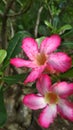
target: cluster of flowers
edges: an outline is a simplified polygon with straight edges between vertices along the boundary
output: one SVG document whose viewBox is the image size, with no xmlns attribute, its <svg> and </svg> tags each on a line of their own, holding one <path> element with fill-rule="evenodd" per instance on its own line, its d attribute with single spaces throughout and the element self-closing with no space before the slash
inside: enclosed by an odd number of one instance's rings
<svg viewBox="0 0 73 130">
<path fill-rule="evenodd" d="M 69 83 L 64 81 L 55 83 L 52 86 L 51 78 L 44 72 L 49 72 L 49 74 L 56 74 L 66 72 L 71 66 L 71 59 L 68 55 L 63 52 L 57 52 L 56 49 L 60 46 L 61 40 L 60 36 L 58 35 L 53 35 L 49 37 L 46 37 L 42 42 L 39 48 L 38 45 L 35 39 L 28 37 L 23 39 L 22 44 L 22 48 L 26 55 L 28 56 L 29 60 L 25 60 L 20 58 L 14 58 L 10 60 L 10 63 L 15 66 L 18 67 L 26 67 L 31 68 L 31 72 L 30 73 L 24 82 L 25 85 L 26 83 L 36 81 L 36 86 L 38 93 L 36 94 L 29 94 L 25 95 L 23 99 L 23 103 L 31 109 L 35 110 L 42 109 L 43 109 L 39 116 L 38 121 L 38 122 L 42 127 L 46 128 L 50 126 L 57 114 L 58 113 L 63 117 L 72 121 L 73 121 L 73 104 L 69 101 L 67 101 L 67 97 L 73 94 L 73 83 Z"/>
</svg>

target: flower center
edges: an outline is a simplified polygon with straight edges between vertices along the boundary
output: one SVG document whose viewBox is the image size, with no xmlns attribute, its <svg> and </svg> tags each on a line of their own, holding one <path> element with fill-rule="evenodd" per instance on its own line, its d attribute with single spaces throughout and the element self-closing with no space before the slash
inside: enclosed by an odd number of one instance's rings
<svg viewBox="0 0 73 130">
<path fill-rule="evenodd" d="M 58 103 L 58 99 L 59 99 L 57 94 L 56 94 L 52 92 L 48 93 L 45 94 L 45 99 L 48 104 L 50 103 L 51 104 L 57 104 Z"/>
<path fill-rule="evenodd" d="M 37 64 L 41 66 L 42 65 L 44 65 L 45 61 L 46 63 L 47 58 L 44 53 L 39 53 L 36 58 L 37 62 Z"/>
</svg>

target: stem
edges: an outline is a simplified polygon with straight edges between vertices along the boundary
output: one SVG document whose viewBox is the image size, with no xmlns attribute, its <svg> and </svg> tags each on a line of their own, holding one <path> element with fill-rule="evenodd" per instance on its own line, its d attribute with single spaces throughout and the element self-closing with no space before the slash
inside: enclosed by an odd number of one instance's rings
<svg viewBox="0 0 73 130">
<path fill-rule="evenodd" d="M 7 22 L 8 18 L 7 14 L 8 14 L 12 6 L 15 1 L 16 0 L 10 0 L 12 1 L 8 1 L 8 4 L 7 2 L 6 7 L 4 13 L 2 17 L 2 24 L 1 35 L 2 41 L 1 39 L 2 44 L 2 48 L 5 49 L 6 49 L 7 43 L 7 35 L 6 31 L 7 27 Z"/>
<path fill-rule="evenodd" d="M 40 16 L 43 9 L 43 6 L 41 6 L 38 11 L 36 23 L 34 32 L 35 38 L 37 37 L 38 33 L 38 29 L 40 21 Z"/>
</svg>

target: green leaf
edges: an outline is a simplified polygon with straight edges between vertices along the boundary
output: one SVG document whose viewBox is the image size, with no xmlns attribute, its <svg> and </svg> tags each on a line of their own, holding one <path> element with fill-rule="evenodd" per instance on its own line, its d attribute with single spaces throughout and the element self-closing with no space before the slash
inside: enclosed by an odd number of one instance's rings
<svg viewBox="0 0 73 130">
<path fill-rule="evenodd" d="M 2 70 L 1 72 L 0 70 L 0 76 L 4 75 L 3 74 Z"/>
<path fill-rule="evenodd" d="M 22 39 L 31 35 L 27 32 L 25 31 L 21 31 L 19 32 L 13 37 L 9 43 L 9 45 L 7 51 L 7 55 L 8 53 L 6 60 L 10 58 L 15 57 L 18 53 L 19 55 L 19 53 L 21 50 Z"/>
<path fill-rule="evenodd" d="M 3 12 L 4 11 L 0 10 L 0 15 L 3 15 Z"/>
<path fill-rule="evenodd" d="M 7 118 L 7 114 L 4 102 L 3 93 L 2 89 L 1 91 L 0 89 L 0 127 L 2 127 L 6 122 Z"/>
<path fill-rule="evenodd" d="M 31 35 L 27 32 L 25 31 L 21 31 L 16 34 L 15 35 L 11 40 L 9 43 L 9 45 L 7 49 L 7 56 L 5 60 L 2 68 L 1 69 L 3 70 L 8 66 L 10 58 L 12 58 L 19 54 L 21 51 L 21 49 L 22 39 L 26 37 L 29 37 Z"/>
<path fill-rule="evenodd" d="M 60 33 L 65 32 L 67 30 L 71 30 L 72 28 L 72 26 L 68 24 L 63 26 L 57 31 Z"/>
<path fill-rule="evenodd" d="M 67 78 L 73 78 L 73 66 L 71 69 L 64 73 L 60 74 L 60 78 L 62 79 Z"/>
<path fill-rule="evenodd" d="M 46 24 L 49 28 L 53 29 L 53 27 L 50 22 L 49 22 L 45 20 L 44 23 L 45 21 L 45 26 Z"/>
<path fill-rule="evenodd" d="M 62 42 L 61 46 L 64 47 L 66 47 L 70 49 L 73 49 L 73 42 Z"/>
<path fill-rule="evenodd" d="M 15 0 L 20 4 L 18 5 L 23 6 L 22 2 L 19 0 Z"/>
<path fill-rule="evenodd" d="M 48 35 L 48 28 L 44 25 L 40 25 L 38 29 L 38 33 L 41 35 L 45 35 L 44 36 Z"/>
<path fill-rule="evenodd" d="M 3 81 L 10 85 L 15 84 L 19 82 L 23 82 L 25 79 L 27 75 L 28 74 L 19 74 L 11 76 L 6 76 L 2 78 Z"/>
<path fill-rule="evenodd" d="M 73 27 L 72 29 L 65 33 L 60 36 L 63 38 L 68 37 L 66 38 L 70 37 L 68 38 L 73 37 Z"/>
<path fill-rule="evenodd" d="M 7 4 L 6 1 L 7 0 L 3 0 L 4 4 Z"/>
<path fill-rule="evenodd" d="M 1 49 L 0 52 L 0 65 L 2 63 L 5 58 L 6 58 L 7 54 L 6 50 Z"/>
<path fill-rule="evenodd" d="M 53 19 L 53 31 L 54 29 L 57 30 L 57 28 L 59 21 L 59 17 L 57 16 L 56 15 Z"/>
</svg>

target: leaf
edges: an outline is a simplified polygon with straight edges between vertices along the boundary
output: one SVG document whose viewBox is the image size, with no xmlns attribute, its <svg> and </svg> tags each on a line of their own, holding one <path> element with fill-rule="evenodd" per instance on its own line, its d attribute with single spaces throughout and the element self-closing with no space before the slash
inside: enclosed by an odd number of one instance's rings
<svg viewBox="0 0 73 130">
<path fill-rule="evenodd" d="M 73 37 L 73 27 L 72 29 L 65 33 L 61 36 L 63 38 L 68 37 L 66 38 L 70 37 L 69 38 L 72 37 Z"/>
<path fill-rule="evenodd" d="M 3 0 L 4 4 L 7 4 L 6 1 L 7 0 Z"/>
<path fill-rule="evenodd" d="M 7 54 L 6 50 L 1 49 L 0 52 L 0 65 L 2 63 L 5 58 L 6 58 Z"/>
<path fill-rule="evenodd" d="M 21 49 L 22 39 L 26 37 L 29 37 L 31 35 L 27 32 L 25 31 L 21 31 L 16 34 L 15 35 L 11 40 L 9 43 L 9 45 L 7 49 L 7 56 L 5 60 L 2 68 L 1 69 L 3 70 L 8 66 L 10 58 L 12 58 L 19 54 L 21 51 Z"/>
<path fill-rule="evenodd" d="M 23 82 L 25 79 L 27 75 L 28 74 L 19 74 L 11 76 L 6 76 L 2 78 L 3 81 L 10 85 L 15 84 L 19 82 Z"/>
<path fill-rule="evenodd" d="M 20 0 L 16 0 L 19 4 L 19 5 L 23 7 L 23 5 Z"/>
<path fill-rule="evenodd" d="M 0 88 L 0 127 L 2 127 L 5 123 L 7 119 L 7 114 L 4 102 L 3 93 L 3 92 Z"/>
<path fill-rule="evenodd" d="M 10 58 L 15 57 L 21 50 L 21 46 L 22 42 L 21 44 L 23 38 L 30 36 L 31 35 L 27 32 L 25 31 L 21 31 L 19 32 L 13 37 L 9 43 L 9 45 L 7 51 L 7 55 L 8 53 L 6 60 Z"/>
<path fill-rule="evenodd" d="M 58 30 L 59 33 L 66 32 L 64 31 L 68 30 L 72 29 L 72 26 L 68 24 L 63 26 Z"/>
<path fill-rule="evenodd" d="M 44 23 L 45 21 L 45 26 L 46 24 L 49 28 L 53 29 L 53 27 L 50 22 L 49 22 L 45 20 Z"/>
<path fill-rule="evenodd" d="M 42 36 L 43 34 L 43 36 L 47 36 L 49 32 L 48 28 L 44 25 L 40 25 L 38 29 L 38 33 Z"/>
<path fill-rule="evenodd" d="M 57 30 L 57 28 L 59 21 L 59 17 L 57 16 L 56 15 L 53 19 L 53 30 Z"/>
<path fill-rule="evenodd" d="M 67 78 L 73 78 L 73 66 L 71 69 L 64 73 L 60 74 L 60 78 L 62 79 Z"/>
<path fill-rule="evenodd" d="M 4 75 L 3 74 L 2 70 L 1 72 L 0 70 L 0 76 Z"/>
<path fill-rule="evenodd" d="M 60 47 L 67 47 L 69 49 L 73 49 L 73 42 L 62 42 Z"/>
<path fill-rule="evenodd" d="M 0 15 L 3 15 L 3 12 L 4 11 L 0 10 Z"/>
</svg>

